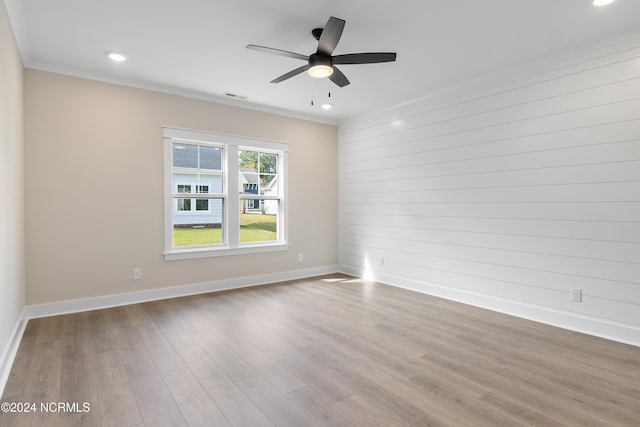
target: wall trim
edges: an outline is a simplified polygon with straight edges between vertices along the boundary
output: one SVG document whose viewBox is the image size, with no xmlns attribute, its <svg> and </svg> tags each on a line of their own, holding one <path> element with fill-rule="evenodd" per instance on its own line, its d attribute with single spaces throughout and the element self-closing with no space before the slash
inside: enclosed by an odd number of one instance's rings
<svg viewBox="0 0 640 427">
<path fill-rule="evenodd" d="M 640 328 L 625 324 L 553 309 L 541 306 L 459 289 L 455 289 L 429 282 L 425 282 L 399 276 L 375 272 L 369 272 L 353 266 L 341 265 L 339 273 L 346 274 L 396 287 L 442 298 L 453 301 L 510 315 L 576 332 L 603 338 L 609 340 L 640 347 Z"/>
<path fill-rule="evenodd" d="M 16 355 L 29 319 L 26 318 L 26 309 L 23 310 L 15 325 L 8 344 L 0 360 L 0 396 L 2 396 Z"/>
<path fill-rule="evenodd" d="M 185 296 L 263 285 L 335 273 L 339 271 L 338 264 L 325 266 L 294 270 L 278 273 L 274 273 L 190 284 L 125 293 L 71 300 L 27 306 L 25 309 L 26 313 L 26 319 L 30 319 L 88 311 L 146 302 Z"/>
</svg>

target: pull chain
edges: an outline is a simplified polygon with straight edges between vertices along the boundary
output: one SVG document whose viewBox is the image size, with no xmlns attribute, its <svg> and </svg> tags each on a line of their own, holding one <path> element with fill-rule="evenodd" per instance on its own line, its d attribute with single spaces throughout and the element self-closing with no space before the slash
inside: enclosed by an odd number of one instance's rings
<svg viewBox="0 0 640 427">
<path fill-rule="evenodd" d="M 313 106 L 315 105 L 315 79 L 312 78 L 311 81 L 311 96 L 310 105 Z M 327 92 L 327 99 L 330 100 L 331 98 L 331 93 L 330 88 Z M 328 83 L 326 84 L 329 84 L 329 79 L 326 79 Z"/>
</svg>

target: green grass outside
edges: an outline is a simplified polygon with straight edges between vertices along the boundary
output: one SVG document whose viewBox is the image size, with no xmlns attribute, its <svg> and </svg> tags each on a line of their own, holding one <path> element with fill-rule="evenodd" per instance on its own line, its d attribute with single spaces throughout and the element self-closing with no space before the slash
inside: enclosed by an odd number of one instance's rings
<svg viewBox="0 0 640 427">
<path fill-rule="evenodd" d="M 222 232 L 221 228 L 204 228 L 200 229 L 188 228 L 174 228 L 174 247 L 194 246 L 218 244 L 222 242 Z"/>
<path fill-rule="evenodd" d="M 277 215 L 255 214 L 240 214 L 240 243 L 251 242 L 272 241 L 277 239 Z"/>
<path fill-rule="evenodd" d="M 262 242 L 277 240 L 277 216 L 273 215 L 251 214 L 240 214 L 240 243 L 255 242 Z M 174 228 L 174 247 L 210 245 L 222 243 L 222 230 L 219 228 Z"/>
</svg>

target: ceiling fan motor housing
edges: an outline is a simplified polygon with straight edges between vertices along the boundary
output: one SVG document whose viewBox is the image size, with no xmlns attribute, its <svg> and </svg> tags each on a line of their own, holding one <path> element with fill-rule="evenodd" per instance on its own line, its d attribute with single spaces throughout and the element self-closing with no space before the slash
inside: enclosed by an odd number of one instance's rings
<svg viewBox="0 0 640 427">
<path fill-rule="evenodd" d="M 320 53 L 315 53 L 309 56 L 309 68 L 320 65 L 331 67 L 333 66 L 332 56 L 328 55 L 323 55 Z"/>
</svg>

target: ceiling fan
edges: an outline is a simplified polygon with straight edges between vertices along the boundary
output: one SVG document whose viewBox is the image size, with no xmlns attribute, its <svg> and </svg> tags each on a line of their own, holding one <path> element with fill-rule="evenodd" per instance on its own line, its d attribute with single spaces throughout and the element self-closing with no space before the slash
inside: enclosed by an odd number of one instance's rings
<svg viewBox="0 0 640 427">
<path fill-rule="evenodd" d="M 314 78 L 323 78 L 327 77 L 339 87 L 343 87 L 351 83 L 347 78 L 335 65 L 352 64 L 366 64 L 396 61 L 396 53 L 386 52 L 375 52 L 347 54 L 331 56 L 340 40 L 346 21 L 334 17 L 330 17 L 324 28 L 314 28 L 311 33 L 318 42 L 318 47 L 316 52 L 308 56 L 284 50 L 250 44 L 246 46 L 249 49 L 306 61 L 306 64 L 287 73 L 271 81 L 270 83 L 279 83 L 306 71 Z"/>
</svg>

